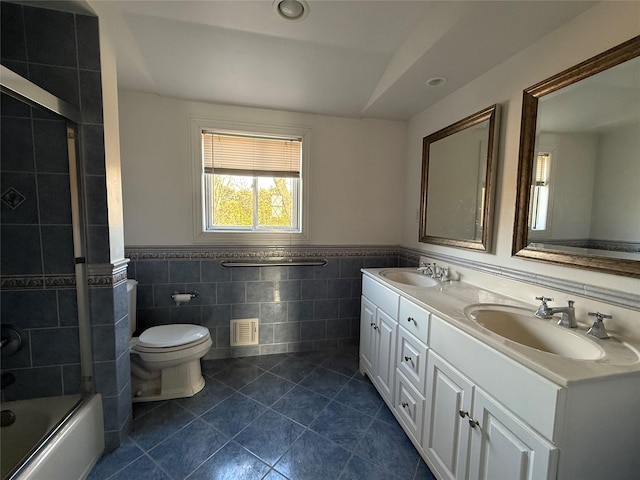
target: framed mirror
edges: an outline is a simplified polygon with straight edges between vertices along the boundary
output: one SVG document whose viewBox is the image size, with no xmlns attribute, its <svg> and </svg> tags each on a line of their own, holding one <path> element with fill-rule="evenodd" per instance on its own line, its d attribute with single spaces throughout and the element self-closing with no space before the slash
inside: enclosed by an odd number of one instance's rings
<svg viewBox="0 0 640 480">
<path fill-rule="evenodd" d="M 420 212 L 419 237 L 420 242 L 485 251 L 491 248 L 494 187 L 497 152 L 500 106 L 493 105 L 423 138 L 422 174 Z"/>
<path fill-rule="evenodd" d="M 640 277 L 640 35 L 624 43 L 524 90 L 520 143 L 516 208 L 512 253 L 516 256 L 626 276 Z"/>
</svg>

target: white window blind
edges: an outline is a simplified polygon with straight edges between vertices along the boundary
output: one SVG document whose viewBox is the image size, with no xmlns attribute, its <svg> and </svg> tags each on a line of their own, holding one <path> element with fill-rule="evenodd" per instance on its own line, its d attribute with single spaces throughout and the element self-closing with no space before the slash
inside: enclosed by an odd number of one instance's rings
<svg viewBox="0 0 640 480">
<path fill-rule="evenodd" d="M 278 138 L 242 135 L 226 134 L 202 131 L 203 147 L 203 158 L 204 172 L 229 175 L 282 177 L 300 177 L 302 144 L 302 138 Z"/>
<path fill-rule="evenodd" d="M 551 156 L 549 153 L 538 153 L 536 162 L 535 179 L 535 186 L 547 186 L 549 179 L 549 175 Z"/>
</svg>

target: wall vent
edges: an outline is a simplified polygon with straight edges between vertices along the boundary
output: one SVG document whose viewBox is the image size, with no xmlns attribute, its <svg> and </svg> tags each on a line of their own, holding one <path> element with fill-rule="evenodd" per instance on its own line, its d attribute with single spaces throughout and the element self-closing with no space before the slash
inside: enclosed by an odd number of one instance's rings
<svg viewBox="0 0 640 480">
<path fill-rule="evenodd" d="M 258 328 L 259 322 L 259 318 L 252 318 L 246 319 L 231 320 L 230 327 L 230 346 L 234 346 L 259 345 L 259 333 Z"/>
</svg>

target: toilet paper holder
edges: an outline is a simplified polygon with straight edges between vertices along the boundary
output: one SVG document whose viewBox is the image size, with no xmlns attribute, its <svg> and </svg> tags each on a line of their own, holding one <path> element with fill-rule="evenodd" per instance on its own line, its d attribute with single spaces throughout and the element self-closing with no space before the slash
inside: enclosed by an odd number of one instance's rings
<svg viewBox="0 0 640 480">
<path fill-rule="evenodd" d="M 175 302 L 177 306 L 190 302 L 193 298 L 195 298 L 199 295 L 199 291 L 194 291 L 191 293 L 180 293 L 176 291 L 175 290 L 171 296 L 172 298 Z"/>
</svg>

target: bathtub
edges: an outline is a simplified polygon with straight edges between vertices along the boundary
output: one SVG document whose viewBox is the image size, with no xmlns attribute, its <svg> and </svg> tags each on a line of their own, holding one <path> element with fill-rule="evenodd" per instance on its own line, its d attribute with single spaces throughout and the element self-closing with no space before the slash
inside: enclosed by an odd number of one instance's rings
<svg viewBox="0 0 640 480">
<path fill-rule="evenodd" d="M 2 480 L 72 480 L 85 478 L 100 456 L 104 448 L 104 434 L 101 396 L 96 394 L 83 398 L 79 395 L 71 395 L 24 400 L 2 403 L 2 410 L 11 410 L 15 415 L 15 423 L 0 429 L 1 455 L 1 470 Z"/>
</svg>

